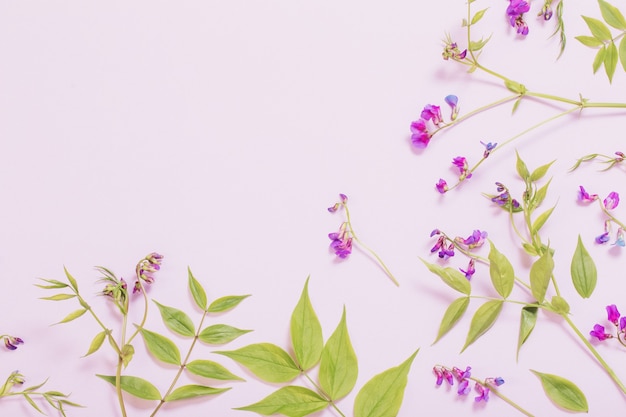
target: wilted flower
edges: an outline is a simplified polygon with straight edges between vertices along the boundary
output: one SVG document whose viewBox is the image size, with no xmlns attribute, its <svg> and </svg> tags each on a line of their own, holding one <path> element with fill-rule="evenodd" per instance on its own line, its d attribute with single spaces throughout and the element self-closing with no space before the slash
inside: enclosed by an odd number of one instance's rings
<svg viewBox="0 0 626 417">
<path fill-rule="evenodd" d="M 335 212 L 346 204 L 348 199 L 346 195 L 340 192 L 339 197 L 340 197 L 340 201 L 335 203 L 335 204 L 327 209 L 329 212 L 333 213 Z"/>
<path fill-rule="evenodd" d="M 475 259 L 471 257 L 468 265 L 467 270 L 462 270 L 464 269 L 459 268 L 462 273 L 464 273 L 465 277 L 469 280 L 471 280 L 472 276 L 476 272 L 475 267 Z"/>
<path fill-rule="evenodd" d="M 483 155 L 483 158 L 487 158 L 490 154 L 492 150 L 496 148 L 498 144 L 496 143 L 489 142 L 487 143 L 480 141 L 480 142 L 485 148 Z"/>
<path fill-rule="evenodd" d="M 583 186 L 579 186 L 580 190 L 579 191 L 578 197 L 579 201 L 587 202 L 591 202 L 597 200 L 599 195 L 595 194 L 591 194 L 591 195 L 585 190 Z"/>
<path fill-rule="evenodd" d="M 604 205 L 607 210 L 611 210 L 617 207 L 619 203 L 619 194 L 615 192 L 610 192 L 608 196 L 603 201 Z"/>
<path fill-rule="evenodd" d="M 553 15 L 553 11 L 551 7 L 550 3 L 546 2 L 541 10 L 538 14 L 538 16 L 543 16 L 544 20 L 547 21 L 551 19 Z"/>
<path fill-rule="evenodd" d="M 469 171 L 469 167 L 466 158 L 461 156 L 460 156 L 453 158 L 452 164 L 458 168 L 460 172 L 459 178 L 462 182 L 465 178 L 471 178 L 472 174 Z"/>
<path fill-rule="evenodd" d="M 447 60 L 451 58 L 461 60 L 465 58 L 467 54 L 467 49 L 461 51 L 456 42 L 447 42 L 444 48 L 442 55 L 444 60 Z"/>
</svg>

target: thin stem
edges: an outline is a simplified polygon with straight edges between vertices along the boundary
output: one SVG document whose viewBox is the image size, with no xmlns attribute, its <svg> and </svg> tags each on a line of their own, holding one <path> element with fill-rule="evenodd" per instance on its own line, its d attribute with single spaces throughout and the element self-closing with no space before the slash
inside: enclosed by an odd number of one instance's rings
<svg viewBox="0 0 626 417">
<path fill-rule="evenodd" d="M 303 374 L 307 379 L 316 389 L 320 395 L 326 399 L 329 403 L 342 417 L 346 417 L 344 413 L 340 410 L 332 400 L 328 394 L 304 371 L 302 371 Z"/>
<path fill-rule="evenodd" d="M 489 383 L 485 382 L 483 383 L 488 386 L 493 394 L 501 399 L 523 414 L 529 417 L 534 417 L 534 415 L 529 412 L 507 397 L 500 393 L 498 389 L 493 385 Z"/>
<path fill-rule="evenodd" d="M 142 293 L 144 301 L 144 310 L 142 319 L 140 323 L 136 328 L 134 332 L 129 339 L 127 343 L 131 343 L 132 340 L 136 337 L 139 332 L 144 326 L 147 319 L 148 311 L 148 305 L 149 301 L 144 287 L 141 279 L 138 277 L 138 281 L 141 288 L 140 291 Z"/>
<path fill-rule="evenodd" d="M 121 372 L 123 364 L 123 359 L 120 353 L 116 369 L 116 376 L 115 380 L 116 384 L 116 392 L 121 412 L 123 417 L 127 416 L 126 410 L 121 387 Z"/>
</svg>

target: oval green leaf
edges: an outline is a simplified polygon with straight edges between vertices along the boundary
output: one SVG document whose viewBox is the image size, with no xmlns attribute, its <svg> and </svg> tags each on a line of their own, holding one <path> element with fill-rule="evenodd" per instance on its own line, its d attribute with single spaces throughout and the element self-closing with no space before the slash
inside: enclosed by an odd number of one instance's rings
<svg viewBox="0 0 626 417">
<path fill-rule="evenodd" d="M 546 222 L 552 213 L 555 207 L 552 207 L 538 216 L 535 220 L 532 225 L 532 234 L 536 234 Z"/>
<path fill-rule="evenodd" d="M 222 312 L 230 310 L 234 308 L 242 301 L 246 298 L 250 296 L 249 293 L 248 295 L 234 296 L 228 296 L 222 297 L 212 302 L 208 308 L 208 312 L 214 313 L 218 312 Z"/>
<path fill-rule="evenodd" d="M 206 293 L 204 289 L 197 279 L 193 275 L 191 270 L 188 266 L 188 283 L 190 291 L 194 300 L 199 308 L 203 310 L 207 310 L 207 298 Z"/>
<path fill-rule="evenodd" d="M 270 343 L 260 343 L 249 345 L 233 351 L 217 351 L 214 352 L 229 357 L 247 368 L 257 376 L 265 381 L 278 383 L 291 381 L 300 374 L 300 370 L 294 361 L 288 353 L 280 347 Z"/>
<path fill-rule="evenodd" d="M 601 21 L 597 19 L 585 16 L 581 16 L 586 23 L 590 30 L 593 36 L 597 39 L 601 41 L 611 41 L 612 37 L 611 33 L 607 26 Z"/>
<path fill-rule="evenodd" d="M 270 415 L 279 414 L 290 417 L 303 417 L 321 410 L 328 406 L 329 402 L 313 391 L 304 387 L 294 386 L 286 386 L 274 392 L 259 402 L 244 407 L 236 408 L 236 410 L 252 411 L 262 415 Z"/>
<path fill-rule="evenodd" d="M 191 337 L 195 336 L 195 328 L 193 322 L 187 314 L 181 310 L 163 305 L 154 300 L 153 301 L 158 307 L 164 324 L 172 331 L 182 336 Z"/>
<path fill-rule="evenodd" d="M 197 385 L 186 385 L 178 388 L 165 397 L 164 401 L 174 401 L 187 399 L 205 396 L 218 394 L 222 392 L 226 391 L 230 389 L 230 387 L 226 388 L 216 388 L 207 386 Z"/>
<path fill-rule="evenodd" d="M 475 13 L 471 20 L 471 22 L 470 24 L 472 25 L 478 22 L 484 15 L 487 10 L 487 8 L 485 8 Z"/>
<path fill-rule="evenodd" d="M 407 383 L 407 378 L 412 362 L 419 351 L 415 351 L 408 359 L 398 366 L 389 369 L 375 376 L 364 385 L 355 398 L 354 413 L 354 417 L 395 417 L 398 413 L 403 400 L 404 393 Z"/>
<path fill-rule="evenodd" d="M 592 67 L 593 67 L 593 73 L 595 74 L 603 63 L 606 51 L 606 46 L 602 46 L 598 51 L 594 59 Z"/>
<path fill-rule="evenodd" d="M 218 380 L 244 380 L 244 379 L 231 373 L 230 371 L 220 364 L 216 362 L 208 360 L 194 360 L 186 365 L 186 369 L 191 373 L 198 376 Z"/>
<path fill-rule="evenodd" d="M 550 303 L 552 307 L 553 311 L 559 314 L 564 315 L 568 314 L 570 310 L 570 307 L 566 300 L 562 297 L 556 295 L 554 296 L 553 296 Z"/>
<path fill-rule="evenodd" d="M 585 396 L 579 388 L 572 382 L 562 377 L 555 375 L 543 373 L 532 370 L 531 371 L 540 378 L 544 391 L 550 400 L 554 402 L 557 406 L 569 411 L 580 412 L 588 412 L 588 404 Z"/>
<path fill-rule="evenodd" d="M 442 280 L 445 283 L 452 288 L 464 294 L 469 295 L 471 292 L 471 286 L 469 282 L 465 277 L 465 276 L 458 271 L 450 267 L 444 268 L 438 265 L 429 263 L 424 260 L 420 258 L 430 271 L 439 276 Z"/>
<path fill-rule="evenodd" d="M 606 52 L 604 58 L 604 62 L 605 70 L 610 82 L 611 82 L 614 74 L 616 70 L 618 59 L 618 53 L 617 48 L 614 42 L 610 42 L 606 48 Z"/>
<path fill-rule="evenodd" d="M 622 14 L 619 9 L 603 0 L 599 0 L 599 4 L 602 16 L 605 22 L 609 25 L 613 27 L 622 31 L 626 31 L 626 20 Z"/>
<path fill-rule="evenodd" d="M 553 272 L 554 264 L 550 250 L 546 250 L 542 256 L 533 263 L 530 270 L 530 279 L 531 291 L 537 302 L 542 303 L 544 300 L 547 289 Z"/>
<path fill-rule="evenodd" d="M 597 281 L 597 270 L 594 262 L 585 247 L 579 234 L 577 246 L 573 255 L 570 270 L 573 283 L 576 290 L 581 297 L 585 298 L 589 298 L 592 294 L 595 288 Z"/>
<path fill-rule="evenodd" d="M 434 344 L 450 330 L 461 318 L 467 309 L 469 305 L 470 301 L 470 297 L 460 297 L 452 302 L 446 310 L 442 319 L 439 329 L 438 334 L 433 344 Z"/>
<path fill-rule="evenodd" d="M 176 345 L 171 340 L 166 337 L 154 332 L 141 328 L 140 331 L 141 333 L 147 348 L 156 358 L 163 362 L 170 364 L 177 365 L 181 365 L 181 359 L 180 352 Z"/>
<path fill-rule="evenodd" d="M 497 292 L 504 298 L 508 297 L 512 291 L 515 277 L 513 268 L 511 264 L 505 256 L 497 250 L 493 243 L 490 240 L 490 251 L 488 257 L 490 264 L 490 275 L 492 283 Z"/>
<path fill-rule="evenodd" d="M 553 159 L 553 161 L 547 164 L 545 164 L 537 168 L 532 172 L 530 176 L 530 181 L 535 182 L 539 180 L 545 176 L 550 167 L 555 161 Z"/>
<path fill-rule="evenodd" d="M 324 345 L 321 325 L 311 303 L 308 292 L 308 286 L 309 278 L 307 278 L 305 285 L 300 298 L 291 316 L 290 327 L 291 340 L 296 358 L 302 369 L 307 370 L 313 367 L 319 362 Z"/>
<path fill-rule="evenodd" d="M 205 343 L 218 345 L 227 343 L 233 340 L 246 333 L 251 332 L 251 330 L 245 330 L 239 329 L 228 325 L 220 324 L 209 326 L 200 332 L 199 339 Z"/>
<path fill-rule="evenodd" d="M 520 327 L 519 331 L 516 358 L 517 360 L 519 357 L 519 352 L 521 347 L 526 341 L 532 332 L 535 326 L 537 319 L 538 307 L 526 306 L 521 309 Z"/>
<path fill-rule="evenodd" d="M 626 71 L 626 37 L 625 35 L 620 42 L 619 47 L 619 58 L 623 69 Z"/>
<path fill-rule="evenodd" d="M 503 300 L 492 300 L 486 302 L 476 310 L 472 320 L 465 344 L 461 351 L 462 352 L 470 345 L 476 341 L 476 340 L 490 329 L 499 315 L 503 305 Z"/>
<path fill-rule="evenodd" d="M 603 45 L 603 42 L 594 37 L 590 36 L 576 36 L 575 39 L 576 39 L 584 45 L 590 47 L 595 48 L 599 47 Z"/>
<path fill-rule="evenodd" d="M 157 388 L 152 384 L 144 379 L 138 377 L 121 375 L 121 381 L 120 385 L 122 390 L 138 398 L 149 400 L 160 400 L 161 396 Z M 116 382 L 116 377 L 114 376 L 96 375 L 99 377 L 115 386 Z"/>
<path fill-rule="evenodd" d="M 346 323 L 346 312 L 344 307 L 342 316 L 339 324 L 334 332 L 330 337 L 323 348 L 320 361 L 319 376 L 319 382 L 321 387 L 331 400 L 335 401 L 347 395 L 355 386 L 358 374 L 358 362 L 350 340 Z"/>
<path fill-rule="evenodd" d="M 104 341 L 107 334 L 107 332 L 106 331 L 102 331 L 95 336 L 91 343 L 88 352 L 83 356 L 87 356 L 97 351 L 102 345 Z"/>
</svg>

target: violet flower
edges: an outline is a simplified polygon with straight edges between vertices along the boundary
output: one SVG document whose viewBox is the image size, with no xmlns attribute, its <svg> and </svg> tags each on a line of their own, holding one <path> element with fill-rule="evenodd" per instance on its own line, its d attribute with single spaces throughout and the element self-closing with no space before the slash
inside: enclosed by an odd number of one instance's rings
<svg viewBox="0 0 626 417">
<path fill-rule="evenodd" d="M 24 343 L 24 342 L 21 338 L 8 335 L 5 335 L 4 338 L 5 347 L 10 350 L 15 350 L 19 347 L 17 346 Z"/>
<path fill-rule="evenodd" d="M 475 268 L 475 259 L 471 257 L 466 271 L 460 268 L 458 269 L 465 275 L 466 279 L 471 280 L 472 277 L 476 271 Z"/>
<path fill-rule="evenodd" d="M 137 264 L 136 269 L 136 273 L 137 279 L 134 284 L 133 293 L 141 292 L 142 288 L 140 281 L 141 280 L 149 284 L 154 283 L 155 279 L 152 274 L 160 270 L 160 266 L 162 262 L 163 255 L 153 252 L 148 255 Z"/>
<path fill-rule="evenodd" d="M 443 51 L 442 56 L 444 60 L 453 59 L 461 60 L 465 58 L 467 54 L 467 49 L 461 51 L 456 42 L 448 42 L 445 46 Z"/>
<path fill-rule="evenodd" d="M 454 243 L 450 243 L 446 249 L 445 245 L 443 245 L 438 254 L 439 258 L 445 259 L 449 257 L 453 257 L 455 255 L 454 248 Z"/>
<path fill-rule="evenodd" d="M 591 202 L 596 200 L 599 198 L 597 194 L 591 194 L 591 195 L 585 190 L 583 186 L 579 186 L 580 190 L 579 191 L 578 197 L 579 201 L 586 202 Z"/>
<path fill-rule="evenodd" d="M 443 194 L 448 191 L 449 188 L 448 187 L 447 182 L 443 179 L 440 178 L 438 182 L 435 184 L 436 188 L 439 193 Z"/>
<path fill-rule="evenodd" d="M 458 97 L 455 95 L 449 95 L 444 98 L 444 101 L 450 106 L 451 110 L 451 115 L 450 117 L 453 122 L 457 117 L 459 113 L 458 101 Z"/>
<path fill-rule="evenodd" d="M 619 321 L 619 330 L 623 332 L 626 327 L 626 315 L 625 317 L 621 317 Z"/>
<path fill-rule="evenodd" d="M 472 233 L 468 238 L 464 239 L 460 237 L 456 237 L 454 240 L 465 245 L 470 249 L 476 248 L 477 247 L 481 247 L 484 243 L 488 235 L 487 232 L 476 229 Z"/>
<path fill-rule="evenodd" d="M 483 400 L 488 403 L 490 389 L 486 386 L 484 386 L 478 383 L 475 384 L 475 389 L 478 393 L 479 395 L 475 397 L 475 402 L 479 402 Z"/>
<path fill-rule="evenodd" d="M 427 121 L 430 120 L 434 125 L 438 127 L 443 121 L 442 115 L 440 107 L 435 105 L 427 104 L 424 108 L 421 113 L 421 118 Z"/>
<path fill-rule="evenodd" d="M 609 338 L 610 338 L 614 337 L 612 335 L 605 332 L 605 327 L 599 324 L 595 324 L 593 330 L 589 332 L 591 336 L 596 337 L 599 341 L 603 341 Z"/>
<path fill-rule="evenodd" d="M 610 192 L 608 196 L 603 201 L 604 205 L 607 210 L 611 210 L 617 207 L 619 203 L 619 194 L 615 192 Z"/>
<path fill-rule="evenodd" d="M 510 3 L 506 10 L 506 13 L 509 18 L 509 21 L 512 27 L 516 28 L 518 34 L 527 35 L 529 30 L 527 25 L 523 19 L 523 14 L 529 11 L 530 7 L 529 3 L 524 0 L 510 0 Z"/>
<path fill-rule="evenodd" d="M 339 258 L 344 259 L 350 255 L 352 251 L 352 238 L 348 236 L 347 227 L 347 222 L 343 222 L 340 227 L 339 231 L 332 233 L 328 234 L 328 236 L 332 241 L 330 247 L 335 253 Z"/>
<path fill-rule="evenodd" d="M 615 304 L 610 305 L 606 306 L 607 315 L 608 320 L 617 326 L 620 318 L 620 314 Z"/>
<path fill-rule="evenodd" d="M 610 233 L 606 232 L 600 235 L 595 238 L 595 242 L 599 244 L 604 244 L 608 242 L 610 238 L 609 239 L 609 234 Z"/>
<path fill-rule="evenodd" d="M 613 244 L 621 247 L 625 247 L 626 246 L 626 242 L 624 241 L 623 234 L 623 229 L 621 228 L 619 228 L 617 234 L 616 240 Z"/>
<path fill-rule="evenodd" d="M 418 148 L 424 148 L 428 145 L 430 140 L 432 137 L 431 133 L 429 132 L 424 119 L 420 119 L 412 122 L 410 128 L 412 134 L 411 139 L 412 144 Z"/>
<path fill-rule="evenodd" d="M 460 156 L 453 158 L 452 164 L 458 168 L 460 172 L 459 180 L 463 180 L 466 178 L 471 178 L 472 175 L 469 171 L 469 167 L 466 158 L 461 156 Z"/>
<path fill-rule="evenodd" d="M 483 153 L 483 158 L 487 158 L 490 154 L 492 150 L 496 148 L 498 144 L 496 143 L 489 142 L 487 143 L 480 141 L 480 142 L 485 148 L 484 152 Z"/>
</svg>

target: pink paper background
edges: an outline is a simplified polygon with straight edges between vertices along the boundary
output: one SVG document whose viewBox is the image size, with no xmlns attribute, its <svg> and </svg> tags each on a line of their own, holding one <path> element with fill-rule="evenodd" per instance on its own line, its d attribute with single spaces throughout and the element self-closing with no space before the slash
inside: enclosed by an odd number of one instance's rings
<svg viewBox="0 0 626 417">
<path fill-rule="evenodd" d="M 255 330 L 224 347 L 199 346 L 193 357 L 217 360 L 248 381 L 214 385 L 235 388 L 213 398 L 166 405 L 158 415 L 247 415 L 231 409 L 258 401 L 280 386 L 261 382 L 232 361 L 210 352 L 267 341 L 288 347 L 290 314 L 309 275 L 311 297 L 327 338 L 338 323 L 345 305 L 351 338 L 360 362 L 357 388 L 337 405 L 349 416 L 357 390 L 374 375 L 401 362 L 421 347 L 410 374 L 400 417 L 420 415 L 518 415 L 499 398 L 479 404 L 444 387 L 434 388 L 433 364 L 472 366 L 476 377 L 501 376 L 507 380 L 501 391 L 539 416 L 568 415 L 552 406 L 529 368 L 572 379 L 587 395 L 593 415 L 618 415 L 624 408 L 624 397 L 559 319 L 542 314 L 533 336 L 515 361 L 520 307 L 507 304 L 494 328 L 459 357 L 471 315 L 480 303 L 474 299 L 463 321 L 439 343 L 431 347 L 444 309 L 457 295 L 426 270 L 419 257 L 435 262 L 428 235 L 436 226 L 456 237 L 481 228 L 511 260 L 519 277 L 527 278 L 530 263 L 519 248 L 504 212 L 497 210 L 480 193 L 493 193 L 495 180 L 506 183 L 519 196 L 523 187 L 514 174 L 515 148 L 531 168 L 553 160 L 551 190 L 544 206 L 558 205 L 544 232 L 555 252 L 556 272 L 576 323 L 586 334 L 596 322 L 605 322 L 605 305 L 615 303 L 626 313 L 623 248 L 593 245 L 604 223 L 598 207 L 584 207 L 575 202 L 578 184 L 603 196 L 613 190 L 624 193 L 624 170 L 597 173 L 598 164 L 568 174 L 567 170 L 579 156 L 596 152 L 608 154 L 623 149 L 624 111 L 592 110 L 569 116 L 530 133 L 491 157 L 468 183 L 442 197 L 432 187 L 440 176 L 454 182 L 450 159 L 461 154 L 476 162 L 483 151 L 479 141 L 499 142 L 564 109 L 524 100 L 513 118 L 510 105 L 484 113 L 436 137 L 423 153 L 410 148 L 408 127 L 427 103 L 443 105 L 444 96 L 457 93 L 463 113 L 510 94 L 495 79 L 482 74 L 467 75 L 459 64 L 441 61 L 441 41 L 447 32 L 463 44 L 460 22 L 466 11 L 463 2 L 263 1 L 9 2 L 0 2 L 0 188 L 1 192 L 0 277 L 3 287 L 1 332 L 18 335 L 27 341 L 15 353 L 0 352 L 0 378 L 18 368 L 33 385 L 49 377 L 47 388 L 72 393 L 71 399 L 87 407 L 68 411 L 69 416 L 119 415 L 114 389 L 93 375 L 114 373 L 115 356 L 107 349 L 81 360 L 98 328 L 87 315 L 69 324 L 50 326 L 78 307 L 73 301 L 53 303 L 37 299 L 52 294 L 33 286 L 39 277 L 63 280 L 63 265 L 73 274 L 93 307 L 113 324 L 114 310 L 97 296 L 102 287 L 92 266 L 104 265 L 131 281 L 136 261 L 153 250 L 166 255 L 149 296 L 200 319 L 186 288 L 188 265 L 207 290 L 210 299 L 233 294 L 254 294 L 236 309 L 211 321 Z M 569 2 L 564 6 L 569 45 L 560 61 L 552 22 L 542 22 L 529 13 L 530 36 L 522 41 L 506 23 L 504 2 L 476 2 L 476 8 L 491 7 L 475 33 L 493 37 L 481 57 L 483 64 L 525 84 L 531 90 L 577 98 L 579 93 L 595 101 L 623 101 L 626 76 L 619 67 L 611 87 L 603 73 L 590 73 L 594 53 L 572 37 L 588 33 L 579 15 L 600 16 L 596 2 Z M 328 235 L 344 218 L 326 211 L 341 191 L 349 196 L 353 223 L 358 236 L 378 252 L 402 284 L 396 289 L 366 254 L 358 250 L 342 263 L 328 251 Z M 598 288 L 591 299 L 580 300 L 569 281 L 569 264 L 579 233 L 600 270 Z M 175 370 L 152 360 L 138 340 L 136 357 L 125 373 L 150 379 L 164 392 Z M 598 348 L 622 379 L 626 379 L 622 348 L 608 343 Z M 37 415 L 24 401 L 5 397 L 0 403 L 3 415 Z M 473 282 L 475 292 L 493 296 L 487 268 L 481 264 Z M 148 416 L 153 404 L 128 398 L 129 416 Z M 153 304 L 148 329 L 166 333 Z M 467 261 L 455 256 L 448 265 L 465 268 Z M 615 212 L 624 220 L 626 211 L 622 205 Z M 337 416 L 327 409 L 314 416 Z M 519 288 L 515 299 L 527 299 Z M 170 336 L 184 347 L 189 342 Z"/>
</svg>

